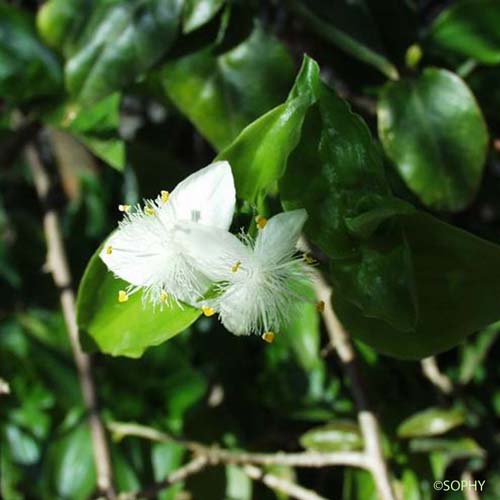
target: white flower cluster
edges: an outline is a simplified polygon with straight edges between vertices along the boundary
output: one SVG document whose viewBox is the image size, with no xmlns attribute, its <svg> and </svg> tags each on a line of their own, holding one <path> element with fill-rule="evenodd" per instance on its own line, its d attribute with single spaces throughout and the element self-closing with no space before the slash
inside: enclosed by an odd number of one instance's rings
<svg viewBox="0 0 500 500">
<path fill-rule="evenodd" d="M 226 162 L 216 162 L 193 174 L 182 182 L 170 193 L 162 191 L 156 200 L 146 200 L 143 206 L 118 206 L 125 215 L 119 226 L 106 242 L 100 254 L 101 259 L 116 276 L 130 283 L 126 290 L 120 290 L 118 297 L 119 302 L 126 302 L 131 294 L 142 290 L 144 300 L 160 306 L 183 302 L 201 309 L 207 317 L 218 313 L 220 320 L 228 330 L 238 335 L 256 333 L 270 342 L 291 311 L 291 307 L 300 297 L 301 283 L 310 276 L 303 259 L 297 255 L 296 245 L 307 216 L 305 210 L 296 210 L 279 214 L 267 220 L 262 217 L 257 218 L 258 233 L 255 239 L 243 232 L 237 237 L 229 232 L 235 207 L 235 187 L 230 165 Z"/>
</svg>

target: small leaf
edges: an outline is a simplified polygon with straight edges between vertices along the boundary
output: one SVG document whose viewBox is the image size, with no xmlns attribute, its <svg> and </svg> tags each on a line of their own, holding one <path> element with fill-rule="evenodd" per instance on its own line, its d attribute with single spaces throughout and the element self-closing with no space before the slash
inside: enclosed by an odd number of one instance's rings
<svg viewBox="0 0 500 500">
<path fill-rule="evenodd" d="M 500 5 L 497 0 L 461 0 L 454 3 L 438 16 L 431 27 L 428 37 L 428 42 L 432 48 L 436 48 L 446 53 L 446 51 L 475 59 L 481 63 L 495 65 L 500 63 L 500 33 L 498 29 L 500 21 Z"/>
<path fill-rule="evenodd" d="M 465 416 L 462 410 L 456 409 L 430 408 L 413 415 L 402 422 L 397 429 L 398 436 L 402 438 L 419 437 L 433 436 L 443 434 L 454 428 L 463 424 L 465 420 Z"/>
<path fill-rule="evenodd" d="M 246 127 L 234 141 L 220 153 L 217 160 L 228 160 L 232 167 L 238 196 L 251 203 L 255 203 L 258 197 L 266 194 L 274 189 L 277 182 L 285 172 L 288 157 L 296 146 L 300 138 L 302 125 L 307 109 L 315 99 L 315 86 L 319 73 L 319 69 L 314 61 L 306 57 L 287 101 L 268 112 Z"/>
<path fill-rule="evenodd" d="M 151 306 L 142 304 L 142 296 L 141 292 L 133 294 L 125 303 L 118 303 L 118 293 L 128 285 L 121 280 L 114 278 L 113 274 L 107 270 L 99 257 L 99 248 L 90 260 L 79 287 L 77 302 L 77 321 L 79 329 L 92 338 L 102 352 L 116 356 L 121 355 L 135 358 L 140 357 L 148 347 L 157 345 L 171 338 L 181 332 L 193 323 L 201 315 L 199 310 L 186 305 L 172 305 L 153 311 Z"/>
<path fill-rule="evenodd" d="M 327 424 L 323 426 L 311 429 L 301 436 L 300 442 L 303 447 L 309 450 L 322 452 L 326 453 L 338 451 L 348 451 L 359 450 L 363 448 L 363 440 L 358 425 L 354 422 L 343 420 L 339 420 Z"/>
<path fill-rule="evenodd" d="M 468 87 L 457 75 L 443 69 L 429 68 L 416 78 L 392 82 L 386 86 L 379 101 L 378 114 L 379 134 L 387 154 L 410 189 L 418 195 L 424 204 L 437 210 L 459 211 L 465 208 L 473 199 L 479 186 L 487 153 L 488 133 L 481 111 Z"/>
<path fill-rule="evenodd" d="M 83 106 L 71 101 L 67 102 L 46 118 L 47 123 L 66 131 L 83 143 L 97 156 L 116 169 L 122 171 L 125 165 L 125 142 L 120 138 L 118 129 L 119 125 L 119 114 L 121 94 L 115 93 L 99 101 L 91 106 Z"/>
<path fill-rule="evenodd" d="M 205 24 L 213 18 L 225 3 L 225 0 L 186 0 L 184 7 L 183 18 L 183 32 L 187 34 L 197 29 Z"/>
</svg>

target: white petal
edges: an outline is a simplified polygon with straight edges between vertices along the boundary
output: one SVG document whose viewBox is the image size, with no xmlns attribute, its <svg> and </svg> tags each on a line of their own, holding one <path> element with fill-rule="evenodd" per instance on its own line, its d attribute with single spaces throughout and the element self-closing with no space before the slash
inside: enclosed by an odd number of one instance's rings
<svg viewBox="0 0 500 500">
<path fill-rule="evenodd" d="M 252 250 L 248 248 L 235 236 L 227 231 L 214 227 L 203 226 L 195 223 L 177 223 L 175 231 L 175 240 L 182 248 L 183 253 L 189 257 L 195 268 L 212 280 L 219 281 L 230 279 L 238 273 L 232 270 L 237 263 L 244 267 L 252 257 Z"/>
<path fill-rule="evenodd" d="M 173 191 L 166 205 L 170 205 L 173 209 L 176 219 L 180 221 L 191 221 L 205 225 L 228 229 L 232 221 L 235 204 L 235 192 L 234 181 L 230 165 L 225 161 L 213 163 L 191 175 L 179 184 Z"/>
<path fill-rule="evenodd" d="M 106 265 L 115 275 L 136 286 L 152 286 L 169 266 L 174 250 L 168 240 L 167 232 L 156 217 L 137 217 L 135 220 L 122 224 L 121 228 L 114 232 L 105 243 L 101 252 L 100 257 Z"/>
<path fill-rule="evenodd" d="M 273 261 L 278 261 L 294 252 L 299 238 L 307 218 L 307 211 L 302 209 L 281 213 L 270 218 L 265 226 L 258 234 L 255 245 L 255 252 L 261 256 Z"/>
</svg>

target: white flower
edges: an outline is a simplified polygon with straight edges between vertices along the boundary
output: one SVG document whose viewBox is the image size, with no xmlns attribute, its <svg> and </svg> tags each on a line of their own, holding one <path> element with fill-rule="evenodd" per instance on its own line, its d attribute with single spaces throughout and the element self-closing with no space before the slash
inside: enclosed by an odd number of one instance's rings
<svg viewBox="0 0 500 500">
<path fill-rule="evenodd" d="M 218 312 L 221 321 L 228 330 L 238 335 L 256 333 L 272 336 L 287 319 L 295 302 L 300 299 L 303 288 L 303 280 L 310 276 L 305 263 L 297 256 L 296 245 L 307 216 L 306 211 L 301 209 L 280 214 L 273 217 L 266 223 L 258 220 L 259 231 L 255 240 L 244 234 L 239 238 L 225 231 L 192 225 L 185 225 L 179 228 L 177 239 L 183 242 L 184 248 L 196 267 L 215 283 L 213 290 L 200 303 L 207 316 Z"/>
<path fill-rule="evenodd" d="M 235 202 L 235 187 L 230 165 L 226 162 L 216 162 L 193 174 L 180 183 L 171 194 L 163 190 L 156 200 L 146 200 L 144 207 L 120 205 L 119 209 L 125 213 L 124 219 L 119 223 L 119 229 L 110 236 L 100 253 L 100 257 L 111 271 L 118 277 L 130 283 L 126 291 L 120 291 L 118 299 L 122 302 L 126 301 L 131 293 L 143 289 L 143 298 L 157 304 L 179 300 L 192 302 L 205 292 L 210 283 L 204 275 L 195 269 L 186 258 L 180 245 L 175 239 L 175 228 L 180 224 L 189 223 L 197 226 L 224 231 L 228 229 L 233 217 Z"/>
</svg>

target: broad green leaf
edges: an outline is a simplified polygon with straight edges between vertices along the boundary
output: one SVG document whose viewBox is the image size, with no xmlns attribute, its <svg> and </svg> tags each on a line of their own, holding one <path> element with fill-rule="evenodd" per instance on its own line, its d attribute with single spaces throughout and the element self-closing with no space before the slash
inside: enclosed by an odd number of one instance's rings
<svg viewBox="0 0 500 500">
<path fill-rule="evenodd" d="M 323 426 L 311 429 L 301 436 L 300 442 L 303 447 L 309 450 L 318 451 L 327 453 L 329 452 L 355 450 L 363 449 L 363 440 L 358 426 L 355 422 L 339 420 L 327 424 Z"/>
<path fill-rule="evenodd" d="M 397 430 L 398 436 L 402 438 L 421 437 L 440 435 L 445 433 L 454 428 L 463 424 L 465 419 L 465 416 L 462 410 L 456 408 L 446 409 L 436 407 L 427 409 L 417 413 L 404 420 L 399 426 Z"/>
<path fill-rule="evenodd" d="M 119 136 L 119 114 L 121 94 L 115 93 L 90 106 L 83 106 L 75 102 L 68 102 L 53 112 L 46 120 L 50 124 L 71 134 L 85 145 L 97 156 L 119 171 L 123 170 L 125 163 L 125 147 L 124 142 Z"/>
<path fill-rule="evenodd" d="M 226 0 L 186 0 L 185 2 L 183 14 L 183 33 L 189 33 L 200 27 L 209 21 L 214 17 L 224 4 Z"/>
<path fill-rule="evenodd" d="M 437 210 L 460 211 L 473 200 L 480 182 L 487 151 L 488 133 L 481 111 L 468 87 L 457 75 L 442 69 L 428 68 L 418 77 L 390 83 L 386 86 L 379 101 L 378 114 L 379 134 L 387 154 L 410 189 L 428 206 Z"/>
<path fill-rule="evenodd" d="M 335 293 L 360 307 L 367 316 L 383 319 L 398 329 L 408 331 L 414 327 L 416 318 L 413 290 L 412 265 L 408 248 L 399 224 L 389 217 L 402 209 L 391 196 L 384 172 L 381 154 L 366 125 L 333 91 L 320 81 L 318 71 L 308 79 L 315 83 L 318 102 L 308 111 L 299 145 L 290 157 L 286 171 L 280 183 L 280 194 L 283 205 L 288 209 L 304 207 L 310 215 L 305 227 L 306 236 L 330 258 L 329 272 Z M 307 60 L 306 64 L 317 67 L 313 62 Z"/>
<path fill-rule="evenodd" d="M 24 12 L 0 2 L 0 94 L 6 101 L 20 102 L 42 96 L 53 95 L 59 91 L 62 83 L 62 72 L 59 64 L 53 53 L 38 40 L 35 32 L 33 20 Z"/>
<path fill-rule="evenodd" d="M 78 43 L 76 51 L 67 62 L 65 70 L 66 82 L 69 91 L 81 102 L 86 104 L 94 102 L 122 88 L 132 82 L 155 64 L 168 50 L 176 37 L 181 11 L 181 0 L 134 0 L 126 2 L 105 2 L 97 4 Z"/>
<path fill-rule="evenodd" d="M 472 58 L 482 63 L 494 65 L 500 63 L 500 32 L 498 28 L 500 21 L 500 3 L 496 0 L 459 0 L 443 11 L 436 19 L 432 25 L 428 37 L 428 43 L 433 48 Z"/>
<path fill-rule="evenodd" d="M 160 344 L 181 332 L 194 322 L 200 316 L 200 311 L 186 305 L 174 305 L 153 311 L 152 307 L 142 303 L 142 296 L 140 292 L 132 295 L 126 303 L 119 303 L 117 299 L 119 290 L 126 288 L 127 283 L 115 278 L 107 269 L 99 257 L 99 248 L 89 262 L 79 287 L 77 302 L 77 321 L 80 331 L 90 336 L 102 352 L 116 356 L 121 355 L 135 358 L 140 357 L 148 347 Z"/>
<path fill-rule="evenodd" d="M 290 57 L 282 44 L 272 36 L 265 33 L 262 28 L 257 27 L 249 38 L 232 50 L 217 57 L 212 47 L 169 63 L 161 70 L 161 78 L 165 91 L 173 102 L 194 124 L 200 132 L 205 137 L 219 150 L 227 146 L 240 132 L 248 124 L 284 100 L 293 79 L 293 65 Z"/>
<path fill-rule="evenodd" d="M 291 4 L 294 11 L 304 19 L 311 29 L 327 40 L 352 56 L 374 67 L 389 78 L 394 79 L 398 78 L 398 72 L 395 66 L 387 59 L 382 48 L 377 30 L 369 9 L 363 0 L 354 2 L 346 0 L 333 0 L 326 2 L 319 0 L 308 1 L 300 0 L 292 0 Z"/>
<path fill-rule="evenodd" d="M 333 301 L 333 305 L 338 316 L 350 333 L 382 353 L 405 359 L 419 359 L 441 352 L 457 345 L 468 335 L 483 328 L 500 319 L 500 247 L 423 213 L 401 217 L 406 237 L 410 247 L 415 273 L 418 313 L 418 319 L 415 331 L 403 334 L 386 323 L 363 315 L 362 311 L 338 294 Z"/>
<path fill-rule="evenodd" d="M 310 59 L 306 58 L 301 69 L 287 101 L 268 112 L 246 127 L 234 141 L 220 153 L 217 159 L 230 161 L 233 171 L 238 197 L 253 203 L 261 196 L 275 189 L 277 182 L 285 171 L 288 157 L 295 147 L 300 139 L 302 125 L 307 109 L 315 100 L 315 87 L 317 83 L 319 68 Z"/>
</svg>

